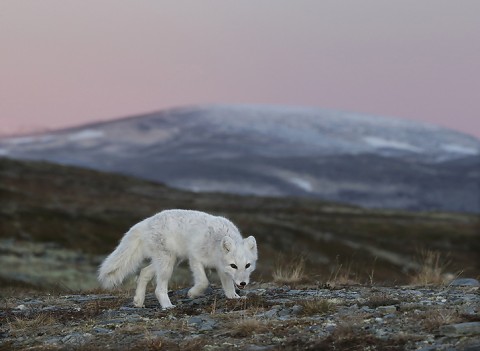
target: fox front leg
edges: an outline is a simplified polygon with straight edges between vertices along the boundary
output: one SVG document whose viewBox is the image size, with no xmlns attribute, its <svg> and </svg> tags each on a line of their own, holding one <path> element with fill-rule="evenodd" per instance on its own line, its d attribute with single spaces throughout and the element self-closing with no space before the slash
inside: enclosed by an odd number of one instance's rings
<svg viewBox="0 0 480 351">
<path fill-rule="evenodd" d="M 190 259 L 189 263 L 194 279 L 194 286 L 189 290 L 187 294 L 189 298 L 194 298 L 202 295 L 208 286 L 209 282 L 202 264 L 196 260 Z"/>
<path fill-rule="evenodd" d="M 233 281 L 231 277 L 224 273 L 220 272 L 218 272 L 224 292 L 226 297 L 230 299 L 237 299 L 241 297 L 236 293 Z"/>
</svg>

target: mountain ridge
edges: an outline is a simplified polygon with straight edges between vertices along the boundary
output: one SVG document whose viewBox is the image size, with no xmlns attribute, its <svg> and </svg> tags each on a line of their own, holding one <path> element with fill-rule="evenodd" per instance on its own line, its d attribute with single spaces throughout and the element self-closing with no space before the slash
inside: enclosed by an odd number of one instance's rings
<svg viewBox="0 0 480 351">
<path fill-rule="evenodd" d="M 211 105 L 200 107 L 183 107 L 62 130 L 57 132 L 19 138 L 0 139 L 0 155 L 17 158 L 46 160 L 96 169 L 123 173 L 165 183 L 178 188 L 196 191 L 207 191 L 274 196 L 303 196 L 350 203 L 370 207 L 383 207 L 413 210 L 436 210 L 480 212 L 479 168 L 480 140 L 468 135 L 424 123 L 312 108 L 239 105 Z M 456 160 L 461 160 L 462 170 L 457 169 Z M 445 198 L 456 200 L 444 203 Z"/>
</svg>

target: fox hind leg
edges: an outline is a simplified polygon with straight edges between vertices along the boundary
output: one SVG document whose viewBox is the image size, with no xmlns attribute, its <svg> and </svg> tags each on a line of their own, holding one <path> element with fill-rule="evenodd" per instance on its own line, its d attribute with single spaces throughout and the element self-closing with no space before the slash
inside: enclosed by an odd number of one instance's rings
<svg viewBox="0 0 480 351">
<path fill-rule="evenodd" d="M 155 274 L 155 270 L 152 263 L 141 270 L 140 274 L 137 281 L 137 286 L 135 296 L 133 302 L 135 307 L 144 307 L 144 303 L 146 287 L 151 280 Z"/>
<path fill-rule="evenodd" d="M 155 294 L 159 302 L 163 309 L 172 308 L 174 307 L 170 300 L 168 296 L 168 283 L 171 277 L 176 260 L 176 257 L 166 252 L 162 252 L 160 256 L 152 258 L 152 264 L 154 268 L 156 276 L 156 281 L 157 285 L 155 290 Z"/>
</svg>

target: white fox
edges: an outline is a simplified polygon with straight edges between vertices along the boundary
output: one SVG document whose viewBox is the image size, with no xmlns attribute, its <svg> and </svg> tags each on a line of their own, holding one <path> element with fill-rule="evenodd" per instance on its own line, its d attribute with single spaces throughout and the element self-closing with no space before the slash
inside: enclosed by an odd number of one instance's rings
<svg viewBox="0 0 480 351">
<path fill-rule="evenodd" d="M 243 239 L 237 227 L 226 218 L 214 216 L 203 212 L 188 210 L 165 210 L 136 224 L 125 234 L 117 248 L 106 258 L 100 267 L 98 278 L 103 288 L 111 288 L 121 283 L 130 274 L 136 271 L 145 259 L 151 259 L 151 264 L 141 270 L 138 280 L 134 301 L 135 307 L 143 307 L 146 287 L 149 281 L 156 275 L 156 285 L 155 294 L 163 309 L 174 307 L 168 296 L 168 283 L 177 262 L 188 259 L 194 279 L 194 285 L 188 292 L 188 296 L 193 298 L 203 294 L 209 283 L 204 268 L 215 268 L 220 278 L 223 289 L 227 298 L 240 298 L 234 288 L 243 289 L 249 282 L 249 276 L 256 266 L 257 254 L 256 240 L 253 236 Z"/>
</svg>

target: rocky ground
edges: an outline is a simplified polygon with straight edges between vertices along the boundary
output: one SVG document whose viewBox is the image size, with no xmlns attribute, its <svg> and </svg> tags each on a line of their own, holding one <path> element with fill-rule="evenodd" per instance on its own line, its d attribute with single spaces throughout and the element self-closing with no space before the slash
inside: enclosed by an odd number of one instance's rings
<svg viewBox="0 0 480 351">
<path fill-rule="evenodd" d="M 355 207 L 303 199 L 242 197 L 230 195 L 189 193 L 126 177 L 49 164 L 0 160 L 0 350 L 269 350 L 290 349 L 305 350 L 395 350 L 480 349 L 479 282 L 480 223 L 477 215 L 446 213 L 412 213 L 384 210 L 367 210 Z M 244 235 L 254 235 L 258 241 L 260 261 L 251 279 L 258 282 L 248 287 L 243 300 L 226 300 L 217 285 L 213 284 L 205 297 L 192 300 L 185 297 L 192 277 L 187 266 L 178 266 L 169 285 L 176 309 L 163 311 L 151 292 L 147 297 L 146 308 L 133 308 L 133 287 L 127 282 L 121 290 L 110 292 L 97 290 L 96 270 L 106 255 L 112 251 L 125 231 L 140 220 L 167 208 L 189 208 L 225 216 L 238 225 Z M 459 276 L 476 278 L 453 285 L 451 280 Z"/>
<path fill-rule="evenodd" d="M 173 291 L 171 298 L 176 308 L 162 311 L 153 294 L 148 294 L 144 308 L 133 308 L 131 291 L 118 291 L 108 294 L 99 291 L 86 294 L 62 295 L 37 293 L 21 297 L 3 297 L 0 310 L 0 350 L 14 349 L 43 350 L 237 350 L 365 350 L 480 350 L 480 284 L 477 280 L 459 279 L 447 286 L 439 287 L 320 286 L 302 285 L 293 287 L 276 285 L 269 283 L 253 283 L 241 300 L 226 300 L 218 287 L 212 286 L 204 297 L 193 299 L 186 298 L 187 288 Z"/>
</svg>

